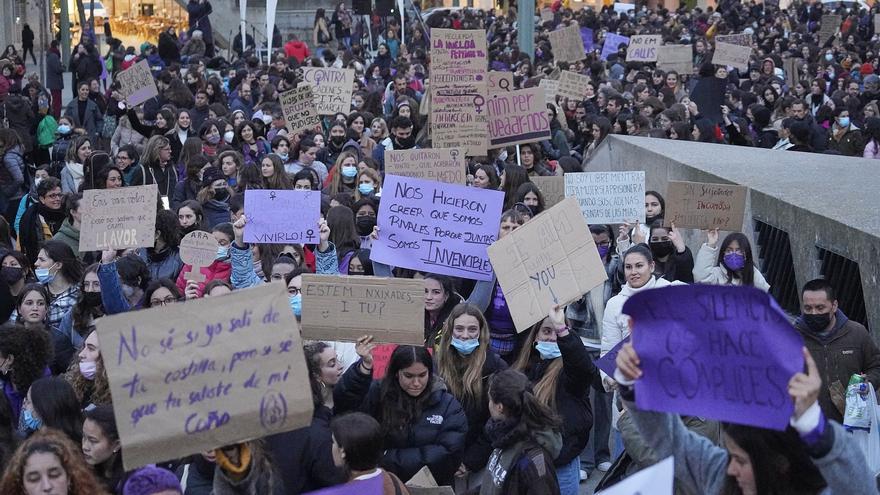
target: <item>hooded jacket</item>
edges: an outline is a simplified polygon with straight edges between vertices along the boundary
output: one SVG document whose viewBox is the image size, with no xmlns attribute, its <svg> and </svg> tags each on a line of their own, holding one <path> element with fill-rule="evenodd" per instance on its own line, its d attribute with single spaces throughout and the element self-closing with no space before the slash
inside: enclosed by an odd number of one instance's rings
<svg viewBox="0 0 880 495">
<path fill-rule="evenodd" d="M 795 326 L 803 335 L 805 345 L 816 362 L 823 384 L 819 397 L 819 404 L 826 417 L 842 423 L 844 400 L 843 396 L 836 398 L 832 392 L 845 394 L 845 389 L 852 374 L 865 373 L 875 389 L 880 388 L 880 350 L 865 327 L 859 323 L 849 319 L 839 308 L 835 314 L 835 325 L 827 335 L 820 335 L 810 330 L 801 316 L 795 321 Z"/>
<path fill-rule="evenodd" d="M 424 466 L 428 467 L 440 486 L 452 484 L 454 474 L 460 465 L 468 427 L 467 418 L 459 402 L 447 390 L 442 380 L 435 374 L 425 393 L 429 395 L 417 420 L 410 424 L 406 431 L 390 432 L 385 435 L 385 453 L 380 463 L 381 467 L 393 473 L 403 480 L 409 480 Z M 336 415 L 357 410 L 369 414 L 381 422 L 382 401 L 381 394 L 381 381 L 373 381 L 371 376 L 360 372 L 360 360 L 346 371 L 334 389 L 334 402 Z"/>
<path fill-rule="evenodd" d="M 80 230 L 74 227 L 70 224 L 69 220 L 65 219 L 61 227 L 58 231 L 52 238 L 52 240 L 58 240 L 70 246 L 76 257 L 82 260 L 82 255 L 79 251 Z"/>
<path fill-rule="evenodd" d="M 301 64 L 305 58 L 309 57 L 310 53 L 308 46 L 305 42 L 298 40 L 291 40 L 284 45 L 284 49 L 286 56 L 295 58 Z"/>
</svg>

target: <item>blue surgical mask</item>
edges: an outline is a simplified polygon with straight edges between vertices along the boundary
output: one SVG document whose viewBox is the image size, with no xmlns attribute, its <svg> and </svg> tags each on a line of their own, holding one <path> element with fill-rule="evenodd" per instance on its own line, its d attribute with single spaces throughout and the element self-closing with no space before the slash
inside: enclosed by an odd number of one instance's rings
<svg viewBox="0 0 880 495">
<path fill-rule="evenodd" d="M 463 355 L 470 355 L 475 350 L 479 347 L 479 339 L 474 339 L 464 340 L 453 337 L 451 343 L 451 345 Z"/>
<path fill-rule="evenodd" d="M 57 132 L 62 135 L 64 135 L 69 134 L 72 130 L 70 126 L 65 124 L 64 124 L 57 126 Z"/>
<path fill-rule="evenodd" d="M 357 167 L 353 166 L 343 166 L 341 170 L 341 172 L 342 176 L 348 178 L 352 178 L 356 176 L 357 174 Z"/>
<path fill-rule="evenodd" d="M 849 127 L 850 123 L 850 118 L 848 117 L 843 117 L 838 119 L 839 121 L 839 125 L 844 128 Z"/>
<path fill-rule="evenodd" d="M 35 274 L 37 278 L 40 283 L 47 284 L 51 282 L 54 278 L 54 276 L 50 274 L 50 269 L 46 268 L 35 268 Z"/>
<path fill-rule="evenodd" d="M 834 58 L 832 53 L 829 52 L 825 54 L 825 60 L 830 62 L 830 61 L 834 60 L 832 59 Z"/>
<path fill-rule="evenodd" d="M 359 192 L 364 195 L 369 195 L 373 193 L 374 191 L 374 187 L 372 184 L 368 184 L 364 183 L 365 184 L 360 184 L 358 187 Z"/>
<path fill-rule="evenodd" d="M 547 360 L 553 359 L 561 357 L 561 352 L 556 342 L 550 342 L 544 341 L 542 342 L 537 342 L 535 346 L 539 352 L 542 359 Z"/>
<path fill-rule="evenodd" d="M 228 250 L 229 250 L 228 246 L 218 246 L 217 250 L 216 259 L 224 259 L 228 257 Z"/>
<path fill-rule="evenodd" d="M 30 431 L 37 431 L 42 425 L 42 421 L 34 416 L 30 409 L 25 409 L 23 412 L 23 423 L 26 429 Z"/>
<path fill-rule="evenodd" d="M 289 298 L 291 308 L 294 315 L 298 317 L 301 316 L 302 306 L 302 297 L 300 293 L 296 295 Z"/>
<path fill-rule="evenodd" d="M 278 157 L 283 161 L 281 162 L 285 162 L 287 161 L 289 157 L 289 153 L 283 153 L 285 154 L 277 153 Z"/>
</svg>

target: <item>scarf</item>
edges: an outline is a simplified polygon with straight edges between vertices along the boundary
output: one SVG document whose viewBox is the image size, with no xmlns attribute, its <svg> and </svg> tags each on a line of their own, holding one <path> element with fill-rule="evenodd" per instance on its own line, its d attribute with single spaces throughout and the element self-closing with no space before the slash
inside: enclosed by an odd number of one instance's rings
<svg viewBox="0 0 880 495">
<path fill-rule="evenodd" d="M 81 182 L 84 176 L 84 168 L 83 164 L 78 163 L 70 161 L 66 161 L 66 167 L 69 172 L 73 178 L 76 182 L 78 187 Z"/>
<path fill-rule="evenodd" d="M 19 234 L 19 241 L 21 249 L 32 262 L 36 260 L 42 241 L 48 240 L 44 232 L 43 223 L 47 225 L 51 234 L 50 237 L 59 231 L 67 215 L 64 209 L 53 210 L 38 202 L 27 209 L 21 219 Z"/>
</svg>

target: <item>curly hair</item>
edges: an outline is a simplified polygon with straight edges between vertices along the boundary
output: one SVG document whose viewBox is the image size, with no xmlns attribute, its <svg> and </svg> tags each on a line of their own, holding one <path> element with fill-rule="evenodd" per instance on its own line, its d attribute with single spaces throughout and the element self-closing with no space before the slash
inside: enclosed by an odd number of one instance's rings
<svg viewBox="0 0 880 495">
<path fill-rule="evenodd" d="M 78 400 L 84 407 L 88 405 L 87 401 L 98 406 L 103 405 L 112 405 L 112 399 L 108 378 L 103 361 L 103 357 L 99 353 L 96 363 L 96 372 L 94 380 L 89 380 L 84 377 L 80 371 L 78 359 L 73 359 L 64 375 L 65 379 L 73 388 Z M 92 330 L 83 338 L 87 339 L 94 330 Z"/>
<path fill-rule="evenodd" d="M 44 453 L 51 454 L 55 456 L 64 469 L 69 481 L 69 495 L 108 495 L 84 460 L 80 449 L 60 431 L 50 428 L 43 428 L 35 433 L 20 445 L 6 467 L 5 473 L 0 481 L 0 493 L 7 495 L 27 495 L 24 486 L 24 470 L 28 460 L 33 454 Z"/>
<path fill-rule="evenodd" d="M 17 391 L 25 394 L 33 382 L 42 377 L 52 358 L 52 349 L 50 345 L 48 333 L 42 329 L 34 329 L 30 330 L 21 325 L 9 323 L 0 326 L 0 355 L 5 357 L 14 356 L 11 372 L 11 381 Z M 1 489 L 0 493 L 4 493 Z"/>
<path fill-rule="evenodd" d="M 315 341 L 304 344 L 304 350 L 313 400 L 315 409 L 324 404 L 324 390 L 327 386 L 320 381 L 321 367 L 321 354 L 327 349 L 332 347 L 328 344 L 320 341 Z"/>
</svg>

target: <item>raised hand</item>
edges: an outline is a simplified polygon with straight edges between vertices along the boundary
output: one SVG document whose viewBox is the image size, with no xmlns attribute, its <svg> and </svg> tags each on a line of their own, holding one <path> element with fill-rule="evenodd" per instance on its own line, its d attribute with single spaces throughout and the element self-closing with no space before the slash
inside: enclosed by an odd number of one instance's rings
<svg viewBox="0 0 880 495">
<path fill-rule="evenodd" d="M 797 419 L 818 400 L 818 398 L 822 383 L 820 375 L 816 363 L 805 346 L 802 350 L 807 370 L 806 374 L 800 371 L 791 377 L 788 386 L 788 392 L 794 401 L 795 407 L 794 418 Z"/>
</svg>

